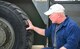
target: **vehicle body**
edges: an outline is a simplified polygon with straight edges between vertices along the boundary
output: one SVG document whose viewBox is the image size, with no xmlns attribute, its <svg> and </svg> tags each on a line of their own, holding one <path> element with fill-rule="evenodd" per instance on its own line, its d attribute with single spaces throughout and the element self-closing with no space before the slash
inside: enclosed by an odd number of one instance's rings
<svg viewBox="0 0 80 49">
<path fill-rule="evenodd" d="M 26 30 L 26 27 L 29 27 L 25 25 L 28 24 L 26 20 L 29 19 L 32 21 L 33 25 L 34 25 L 41 28 L 45 28 L 49 27 L 50 23 L 51 24 L 49 19 L 48 16 L 44 15 L 44 12 L 48 10 L 49 6 L 53 4 L 58 3 L 62 4 L 66 9 L 65 14 L 69 15 L 70 16 L 80 25 L 79 19 L 80 17 L 80 9 L 79 11 L 80 7 L 80 1 L 65 1 L 61 2 L 63 1 L 49 0 L 1 0 L 0 3 L 0 49 L 31 49 L 32 45 L 41 45 L 48 46 L 52 46 L 51 41 L 51 39 L 40 35 L 35 32 L 31 30 Z"/>
</svg>

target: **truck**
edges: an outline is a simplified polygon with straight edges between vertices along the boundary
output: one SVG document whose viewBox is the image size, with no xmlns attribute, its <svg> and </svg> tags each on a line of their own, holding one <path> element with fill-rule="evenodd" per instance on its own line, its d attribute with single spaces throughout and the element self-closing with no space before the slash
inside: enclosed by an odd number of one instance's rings
<svg viewBox="0 0 80 49">
<path fill-rule="evenodd" d="M 40 35 L 35 32 L 36 31 L 30 30 L 26 30 L 27 26 L 28 28 L 28 24 L 27 20 L 30 19 L 32 21 L 33 25 L 38 27 L 42 28 L 46 29 L 44 28 L 50 27 L 48 26 L 52 23 L 51 22 L 48 17 L 49 16 L 44 15 L 44 12 L 48 10 L 48 9 L 51 5 L 56 3 L 61 4 L 64 6 L 66 10 L 65 9 L 65 14 L 68 15 L 78 23 L 79 26 L 80 24 L 80 18 L 79 20 L 80 16 L 80 9 L 79 11 L 80 7 L 80 0 L 0 0 L 0 49 L 32 49 L 32 45 L 44 45 L 44 47 L 48 47 L 46 46 L 50 47 L 52 46 L 51 39 Z"/>
</svg>

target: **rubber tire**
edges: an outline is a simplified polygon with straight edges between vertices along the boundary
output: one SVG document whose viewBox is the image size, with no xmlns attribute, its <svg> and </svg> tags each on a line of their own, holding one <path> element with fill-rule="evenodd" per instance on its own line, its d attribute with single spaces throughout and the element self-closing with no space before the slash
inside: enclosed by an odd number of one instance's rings
<svg viewBox="0 0 80 49">
<path fill-rule="evenodd" d="M 15 41 L 12 49 L 31 49 L 32 45 L 33 37 L 32 39 L 33 35 L 32 32 L 27 31 L 25 26 L 26 26 L 25 20 L 29 19 L 27 17 L 29 16 L 24 13 L 26 12 L 23 12 L 20 8 L 15 5 L 8 2 L 2 1 L 0 1 L 0 17 L 3 18 L 9 22 L 13 28 L 15 33 L 14 32 L 15 36 Z"/>
</svg>

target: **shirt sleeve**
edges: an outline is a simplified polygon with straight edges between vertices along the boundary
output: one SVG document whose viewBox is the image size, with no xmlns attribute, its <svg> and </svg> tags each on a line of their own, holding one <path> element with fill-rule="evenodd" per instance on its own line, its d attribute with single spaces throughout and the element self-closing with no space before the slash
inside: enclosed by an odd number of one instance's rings
<svg viewBox="0 0 80 49">
<path fill-rule="evenodd" d="M 67 39 L 67 43 L 63 46 L 66 47 L 68 49 L 76 49 L 78 45 L 80 37 L 80 28 L 77 26 L 73 26 L 69 35 Z"/>
<path fill-rule="evenodd" d="M 45 29 L 45 36 L 48 37 L 51 35 L 52 24 L 49 28 Z"/>
</svg>

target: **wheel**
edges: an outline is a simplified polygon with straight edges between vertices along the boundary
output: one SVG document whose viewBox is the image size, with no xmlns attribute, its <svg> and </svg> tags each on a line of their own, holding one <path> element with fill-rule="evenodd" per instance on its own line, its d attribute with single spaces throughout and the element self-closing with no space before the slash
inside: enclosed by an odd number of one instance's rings
<svg viewBox="0 0 80 49">
<path fill-rule="evenodd" d="M 13 4 L 3 1 L 0 1 L 0 49 L 31 49 L 33 38 L 32 39 L 33 35 L 32 32 L 27 31 L 25 25 L 26 27 L 26 23 L 25 22 L 28 18 L 27 19 L 28 15 L 24 14 L 26 13 L 24 12 L 18 7 Z"/>
</svg>

